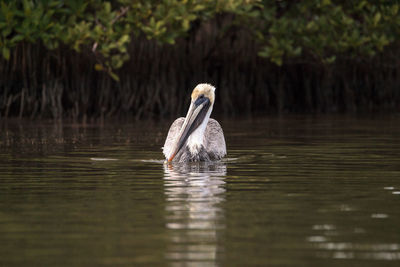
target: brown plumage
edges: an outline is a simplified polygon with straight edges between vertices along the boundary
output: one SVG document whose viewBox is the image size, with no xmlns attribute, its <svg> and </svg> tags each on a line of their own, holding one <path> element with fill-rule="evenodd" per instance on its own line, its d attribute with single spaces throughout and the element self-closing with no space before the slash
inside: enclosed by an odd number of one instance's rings
<svg viewBox="0 0 400 267">
<path fill-rule="evenodd" d="M 168 161 L 188 162 L 191 161 L 208 161 L 220 159 L 226 155 L 226 146 L 222 128 L 216 120 L 209 118 L 213 107 L 215 95 L 214 91 L 214 87 L 208 84 L 199 84 L 193 91 L 191 96 L 192 100 L 187 116 L 176 119 L 170 128 L 163 148 L 163 152 Z"/>
</svg>

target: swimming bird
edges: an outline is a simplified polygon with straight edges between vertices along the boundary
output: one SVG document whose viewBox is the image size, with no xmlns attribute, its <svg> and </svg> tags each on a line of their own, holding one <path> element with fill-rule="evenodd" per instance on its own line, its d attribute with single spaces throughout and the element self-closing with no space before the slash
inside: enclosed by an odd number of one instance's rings
<svg viewBox="0 0 400 267">
<path fill-rule="evenodd" d="M 204 83 L 196 85 L 191 95 L 191 103 L 189 109 L 185 118 L 181 117 L 174 121 L 170 128 L 163 148 L 163 152 L 168 162 L 182 162 L 205 161 L 219 160 L 226 155 L 226 145 L 223 131 L 219 123 L 210 117 L 212 111 L 215 98 L 215 87 L 209 84 Z"/>
</svg>

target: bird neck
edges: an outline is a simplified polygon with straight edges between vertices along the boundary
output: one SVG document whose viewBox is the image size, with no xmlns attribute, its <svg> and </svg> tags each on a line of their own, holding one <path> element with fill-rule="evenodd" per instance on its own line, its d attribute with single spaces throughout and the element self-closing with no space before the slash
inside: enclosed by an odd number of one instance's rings
<svg viewBox="0 0 400 267">
<path fill-rule="evenodd" d="M 212 105 L 203 120 L 203 121 L 198 127 L 189 137 L 187 143 L 187 145 L 191 154 L 195 154 L 199 153 L 202 147 L 203 147 L 205 131 L 212 111 Z"/>
</svg>

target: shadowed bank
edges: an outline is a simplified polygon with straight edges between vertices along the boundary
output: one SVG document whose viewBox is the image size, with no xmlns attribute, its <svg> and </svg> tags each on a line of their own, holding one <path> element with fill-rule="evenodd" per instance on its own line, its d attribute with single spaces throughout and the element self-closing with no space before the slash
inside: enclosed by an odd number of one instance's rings
<svg viewBox="0 0 400 267">
<path fill-rule="evenodd" d="M 65 31 L 70 30 L 68 34 L 61 32 L 52 39 L 42 39 L 43 29 L 29 28 L 32 32 L 39 32 L 28 39 L 22 29 L 12 24 L 3 29 L 6 40 L 0 65 L 0 117 L 67 118 L 83 122 L 114 117 L 126 118 L 173 117 L 184 113 L 189 101 L 188 94 L 195 85 L 202 82 L 207 82 L 217 86 L 215 114 L 228 116 L 278 113 L 399 112 L 400 101 L 399 48 L 398 18 L 395 4 L 348 3 L 344 4 L 328 1 L 304 3 L 281 1 L 260 4 L 255 1 L 249 6 L 239 5 L 234 8 L 222 1 L 217 7 L 209 4 L 210 11 L 195 11 L 198 7 L 185 6 L 189 21 L 184 23 L 186 17 L 165 17 L 159 9 L 168 3 L 151 6 L 149 17 L 143 18 L 138 29 L 125 30 L 122 26 L 133 25 L 130 19 L 144 14 L 133 5 L 129 10 L 118 4 L 111 6 L 99 2 L 76 17 L 79 24 L 67 24 Z M 16 25 L 32 18 L 27 15 L 19 19 L 17 15 L 12 18 Z M 158 36 L 150 18 L 165 31 Z M 72 34 L 87 33 L 86 38 Z M 81 29 L 77 26 L 85 23 L 89 26 Z M 111 23 L 107 24 L 107 14 L 111 16 Z M 170 12 L 175 12 L 175 7 L 170 6 Z M 92 16 L 83 16 L 86 12 Z"/>
</svg>

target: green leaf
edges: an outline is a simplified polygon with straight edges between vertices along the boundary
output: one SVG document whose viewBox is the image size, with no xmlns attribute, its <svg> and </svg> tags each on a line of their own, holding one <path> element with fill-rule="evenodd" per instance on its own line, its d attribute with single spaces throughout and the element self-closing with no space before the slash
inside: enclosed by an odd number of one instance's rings
<svg viewBox="0 0 400 267">
<path fill-rule="evenodd" d="M 329 0 L 322 0 L 322 6 L 330 5 L 331 3 L 331 1 Z"/>
<path fill-rule="evenodd" d="M 130 37 L 129 39 L 129 35 L 124 35 L 119 39 L 119 43 L 123 44 L 129 41 Z"/>
<path fill-rule="evenodd" d="M 111 6 L 110 2 L 105 2 L 104 5 L 104 10 L 106 13 L 110 13 L 111 11 Z"/>
<path fill-rule="evenodd" d="M 16 43 L 21 41 L 25 38 L 24 37 L 23 35 L 16 35 L 10 40 L 12 43 Z"/>
<path fill-rule="evenodd" d="M 368 4 L 367 1 L 363 0 L 364 1 L 360 1 L 357 7 L 359 9 L 363 9 L 366 4 Z"/>
<path fill-rule="evenodd" d="M 184 31 L 187 31 L 189 28 L 189 20 L 185 19 L 182 21 L 182 27 Z"/>
<path fill-rule="evenodd" d="M 325 61 L 326 63 L 330 64 L 334 62 L 335 62 L 336 58 L 336 57 L 334 54 L 333 56 L 326 58 Z"/>
<path fill-rule="evenodd" d="M 379 12 L 377 12 L 374 17 L 373 22 L 374 26 L 378 26 L 377 25 L 379 22 L 381 18 L 381 13 Z"/>
<path fill-rule="evenodd" d="M 282 66 L 283 62 L 282 57 L 275 57 L 271 58 L 271 61 L 278 65 L 278 66 Z"/>
<path fill-rule="evenodd" d="M 293 51 L 293 55 L 298 56 L 301 54 L 302 50 L 302 48 L 300 47 L 296 47 Z"/>
<path fill-rule="evenodd" d="M 10 52 L 9 48 L 8 48 L 4 46 L 2 49 L 2 53 L 3 57 L 7 60 L 9 60 L 10 56 Z"/>
<path fill-rule="evenodd" d="M 103 71 L 104 69 L 103 65 L 99 64 L 95 64 L 95 70 L 98 71 Z"/>
<path fill-rule="evenodd" d="M 111 71 L 110 70 L 109 74 L 112 78 L 113 79 L 118 82 L 121 80 L 119 78 L 118 75 Z"/>
<path fill-rule="evenodd" d="M 399 8 L 399 4 L 398 6 L 397 4 L 393 6 L 391 10 L 392 10 L 392 14 L 393 16 L 397 15 Z"/>
</svg>

